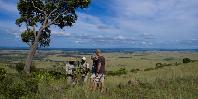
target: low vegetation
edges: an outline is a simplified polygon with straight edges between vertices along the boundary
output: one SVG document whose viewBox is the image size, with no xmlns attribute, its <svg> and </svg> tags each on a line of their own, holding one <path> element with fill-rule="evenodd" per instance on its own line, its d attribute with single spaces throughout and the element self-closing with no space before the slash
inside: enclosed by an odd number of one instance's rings
<svg viewBox="0 0 198 99">
<path fill-rule="evenodd" d="M 135 69 L 131 69 L 130 72 L 135 73 L 136 73 L 141 70 L 137 68 Z"/>
<path fill-rule="evenodd" d="M 125 74 L 127 74 L 127 72 L 125 68 L 120 68 L 119 70 L 113 71 L 108 71 L 105 73 L 109 76 L 119 76 Z"/>
<path fill-rule="evenodd" d="M 156 57 L 160 60 L 152 59 L 147 53 L 147 56 L 136 56 L 132 58 L 119 58 L 120 56 L 116 58 L 107 58 L 107 64 L 114 65 L 112 66 L 107 65 L 107 70 L 105 78 L 106 92 L 101 94 L 99 91 L 91 91 L 89 88 L 89 83 L 84 85 L 68 86 L 64 68 L 64 62 L 55 62 L 52 64 L 48 63 L 44 68 L 39 68 L 40 64 L 44 63 L 45 61 L 34 62 L 34 66 L 30 74 L 26 74 L 22 72 L 24 65 L 20 60 L 11 63 L 7 62 L 0 63 L 0 98 L 3 99 L 145 99 L 143 98 L 150 99 L 197 99 L 198 95 L 198 75 L 197 71 L 198 71 L 197 61 L 198 57 L 188 56 L 190 60 L 194 60 L 187 63 L 183 63 L 183 58 L 177 58 L 174 55 L 174 60 L 165 60 L 161 61 L 161 59 L 165 59 L 164 57 L 162 58 L 157 57 L 157 55 L 152 55 L 152 57 Z M 113 57 L 114 54 L 105 54 L 105 57 Z M 142 57 L 149 59 L 149 60 L 141 60 Z M 115 63 L 119 60 L 118 64 Z M 126 57 L 131 57 L 130 55 Z M 134 63 L 129 63 L 132 61 Z M 146 62 L 149 61 L 150 64 Z M 123 66 L 119 65 L 122 64 Z"/>
<path fill-rule="evenodd" d="M 191 59 L 189 58 L 184 58 L 183 61 L 183 63 L 190 63 L 191 61 Z"/>
</svg>

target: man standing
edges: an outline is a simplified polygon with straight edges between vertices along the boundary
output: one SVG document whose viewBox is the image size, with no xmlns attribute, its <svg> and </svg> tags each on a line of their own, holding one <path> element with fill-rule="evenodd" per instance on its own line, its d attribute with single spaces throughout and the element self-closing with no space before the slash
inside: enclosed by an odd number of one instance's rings
<svg viewBox="0 0 198 99">
<path fill-rule="evenodd" d="M 96 84 L 99 84 L 101 92 L 104 92 L 104 86 L 105 88 L 104 83 L 104 78 L 105 74 L 104 76 L 105 72 L 105 59 L 102 54 L 100 50 L 98 49 L 96 50 L 96 54 L 98 58 L 98 60 L 96 70 L 96 79 L 95 80 Z M 98 85 L 94 86 L 97 87 L 97 86 Z"/>
<path fill-rule="evenodd" d="M 83 83 L 85 83 L 87 81 L 90 69 L 89 70 L 89 65 L 86 61 L 86 58 L 84 56 L 81 60 L 82 72 L 82 78 L 81 78 Z"/>
</svg>

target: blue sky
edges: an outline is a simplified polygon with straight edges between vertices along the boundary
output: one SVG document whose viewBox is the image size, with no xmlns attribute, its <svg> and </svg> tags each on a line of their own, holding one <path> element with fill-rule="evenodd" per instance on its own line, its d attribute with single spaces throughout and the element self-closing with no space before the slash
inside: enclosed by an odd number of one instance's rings
<svg viewBox="0 0 198 99">
<path fill-rule="evenodd" d="M 198 0 L 92 0 L 91 5 L 86 9 L 77 11 L 78 16 L 78 20 L 73 27 L 67 27 L 62 30 L 53 26 L 51 27 L 52 31 L 52 37 L 50 47 L 63 48 L 186 48 L 198 48 Z M 28 47 L 20 39 L 20 32 L 24 30 L 24 27 L 20 27 L 20 28 L 15 25 L 15 20 L 19 15 L 16 6 L 17 0 L 0 0 L 0 46 L 9 47 Z"/>
</svg>

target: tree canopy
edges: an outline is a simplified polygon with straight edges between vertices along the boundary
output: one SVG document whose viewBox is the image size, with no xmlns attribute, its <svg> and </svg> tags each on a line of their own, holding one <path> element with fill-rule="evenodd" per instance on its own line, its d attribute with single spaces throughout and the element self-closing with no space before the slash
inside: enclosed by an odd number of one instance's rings
<svg viewBox="0 0 198 99">
<path fill-rule="evenodd" d="M 19 0 L 17 6 L 20 16 L 16 21 L 16 23 L 19 27 L 20 26 L 24 24 L 27 28 L 21 35 L 22 41 L 26 43 L 31 46 L 34 43 L 35 39 L 37 36 L 38 34 L 39 40 L 39 44 L 44 47 L 47 46 L 49 46 L 50 40 L 50 35 L 51 33 L 50 26 L 53 25 L 57 26 L 62 29 L 67 26 L 72 26 L 75 22 L 77 19 L 76 9 L 81 8 L 87 8 L 90 2 L 90 0 Z"/>
<path fill-rule="evenodd" d="M 61 30 L 65 27 L 70 26 L 70 27 L 76 22 L 77 18 L 76 10 L 79 8 L 84 9 L 82 8 L 87 8 L 90 2 L 90 0 L 18 0 L 17 8 L 18 8 L 20 16 L 17 20 L 16 18 L 16 23 L 18 26 L 22 26 L 23 24 L 26 26 L 26 30 L 21 33 L 21 37 L 23 42 L 27 43 L 30 47 L 30 49 L 26 60 L 26 64 L 24 68 L 25 72 L 29 73 L 31 68 L 33 57 L 38 47 L 38 46 L 43 47 L 49 46 L 51 33 L 50 26 L 53 25 L 58 26 Z"/>
</svg>

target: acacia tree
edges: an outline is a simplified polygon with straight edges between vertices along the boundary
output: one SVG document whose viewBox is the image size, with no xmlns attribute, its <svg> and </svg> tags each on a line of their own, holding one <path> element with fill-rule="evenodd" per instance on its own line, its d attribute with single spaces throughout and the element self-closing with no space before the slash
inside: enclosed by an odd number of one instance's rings
<svg viewBox="0 0 198 99">
<path fill-rule="evenodd" d="M 65 27 L 70 26 L 70 27 L 74 24 L 77 19 L 77 17 L 76 10 L 79 8 L 84 9 L 82 8 L 87 8 L 90 3 L 90 0 L 18 0 L 17 7 L 19 11 L 20 16 L 17 20 L 16 18 L 16 23 L 19 27 L 23 25 L 27 26 L 26 27 L 26 30 L 21 33 L 21 37 L 23 42 L 27 43 L 29 45 L 30 49 L 28 53 L 24 69 L 25 72 L 29 73 L 32 64 L 32 60 L 38 47 L 44 47 L 49 46 L 50 42 L 50 35 L 51 33 L 50 26 L 54 25 L 60 27 L 58 28 L 63 29 Z"/>
</svg>

